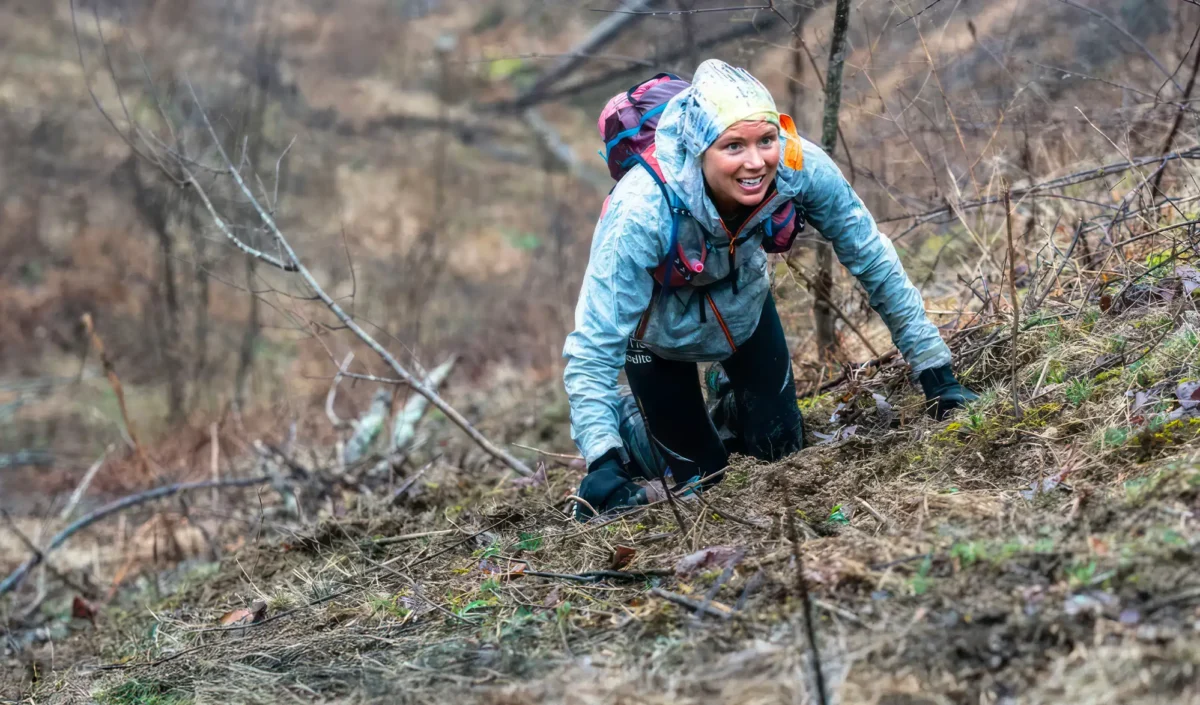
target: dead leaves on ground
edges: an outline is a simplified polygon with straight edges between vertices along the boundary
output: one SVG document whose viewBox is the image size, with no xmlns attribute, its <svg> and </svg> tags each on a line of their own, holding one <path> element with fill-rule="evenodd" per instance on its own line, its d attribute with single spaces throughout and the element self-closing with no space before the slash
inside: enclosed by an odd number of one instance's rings
<svg viewBox="0 0 1200 705">
<path fill-rule="evenodd" d="M 237 626 L 247 624 L 259 623 L 265 619 L 267 610 L 267 603 L 263 601 L 257 601 L 248 608 L 237 609 L 226 613 L 220 618 L 219 622 L 221 626 Z"/>
</svg>

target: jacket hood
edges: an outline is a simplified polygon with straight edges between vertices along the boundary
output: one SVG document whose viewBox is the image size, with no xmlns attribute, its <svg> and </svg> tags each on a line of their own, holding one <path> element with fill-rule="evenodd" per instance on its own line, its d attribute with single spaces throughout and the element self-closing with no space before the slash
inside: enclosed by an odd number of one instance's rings
<svg viewBox="0 0 1200 705">
<path fill-rule="evenodd" d="M 695 72 L 691 86 L 678 94 L 668 102 L 658 124 L 655 140 L 657 157 L 669 187 L 676 193 L 698 220 L 712 231 L 719 227 L 720 215 L 706 194 L 700 158 L 702 154 L 728 128 L 738 122 L 752 118 L 763 119 L 780 127 L 781 119 L 774 100 L 763 84 L 745 70 L 713 58 L 702 63 Z M 783 195 L 791 197 L 789 184 L 796 179 L 777 178 L 776 189 Z M 781 149 L 786 147 L 787 131 L 781 129 Z M 781 160 L 779 170 L 782 177 L 785 167 Z"/>
</svg>

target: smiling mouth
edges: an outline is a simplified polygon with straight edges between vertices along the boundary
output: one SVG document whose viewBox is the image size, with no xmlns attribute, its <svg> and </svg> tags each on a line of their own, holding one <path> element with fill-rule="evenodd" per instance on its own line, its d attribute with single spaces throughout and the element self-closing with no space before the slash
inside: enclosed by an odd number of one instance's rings
<svg viewBox="0 0 1200 705">
<path fill-rule="evenodd" d="M 738 184 L 743 188 L 749 190 L 755 189 L 762 184 L 764 176 L 760 176 L 750 179 L 737 179 Z"/>
</svg>

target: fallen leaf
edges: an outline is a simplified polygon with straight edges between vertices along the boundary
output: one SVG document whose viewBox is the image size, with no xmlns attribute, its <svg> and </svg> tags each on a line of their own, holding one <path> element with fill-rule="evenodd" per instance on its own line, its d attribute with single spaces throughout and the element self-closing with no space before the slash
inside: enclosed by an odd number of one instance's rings
<svg viewBox="0 0 1200 705">
<path fill-rule="evenodd" d="M 704 570 L 712 568 L 725 568 L 735 564 L 740 561 L 744 552 L 742 549 L 728 546 L 712 546 L 688 555 L 678 561 L 675 568 L 676 576 L 680 578 L 688 578 Z"/>
<path fill-rule="evenodd" d="M 509 562 L 507 571 L 489 560 L 485 559 L 480 562 L 479 567 L 482 572 L 501 580 L 523 574 L 527 566 L 523 563 L 515 563 Z"/>
<path fill-rule="evenodd" d="M 95 624 L 96 610 L 94 606 L 82 597 L 78 595 L 74 597 L 72 604 L 72 618 L 89 620 L 93 625 Z"/>
<path fill-rule="evenodd" d="M 1200 288 L 1200 271 L 1188 265 L 1180 265 L 1175 268 L 1175 274 L 1179 277 L 1183 284 L 1185 293 L 1190 296 L 1198 288 Z"/>
<path fill-rule="evenodd" d="M 609 567 L 610 570 L 621 570 L 631 562 L 637 552 L 635 549 L 627 546 L 618 545 L 615 549 Z"/>
<path fill-rule="evenodd" d="M 1071 489 L 1062 482 L 1070 472 L 1069 468 L 1042 479 L 1041 484 L 1040 493 L 1045 493 L 1053 490 L 1061 486 L 1067 489 Z M 1034 480 L 1029 484 L 1030 489 L 1021 491 L 1020 494 L 1027 500 L 1032 501 L 1039 492 L 1038 480 Z"/>
<path fill-rule="evenodd" d="M 1110 310 L 1112 306 L 1112 299 L 1111 295 L 1107 294 L 1103 294 L 1100 298 L 1099 305 L 1101 311 L 1106 312 Z"/>
<path fill-rule="evenodd" d="M 1176 389 L 1176 395 L 1182 407 L 1189 410 L 1194 409 L 1200 405 L 1200 382 L 1193 381 L 1180 383 Z"/>
<path fill-rule="evenodd" d="M 542 605 L 546 608 L 552 608 L 558 605 L 561 600 L 560 593 L 560 589 L 557 585 L 543 600 Z"/>
<path fill-rule="evenodd" d="M 243 608 L 230 611 L 226 613 L 220 618 L 219 623 L 223 626 L 232 626 L 242 624 L 250 623 L 253 618 L 253 613 L 248 609 Z"/>
<path fill-rule="evenodd" d="M 1088 536 L 1088 543 L 1092 553 L 1098 556 L 1105 556 L 1109 554 L 1109 545 L 1102 539 L 1095 536 Z"/>
</svg>

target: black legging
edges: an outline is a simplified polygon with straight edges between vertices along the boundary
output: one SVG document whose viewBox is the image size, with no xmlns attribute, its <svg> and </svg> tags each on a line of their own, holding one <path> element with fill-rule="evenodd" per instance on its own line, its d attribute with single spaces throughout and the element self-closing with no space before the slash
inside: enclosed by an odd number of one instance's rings
<svg viewBox="0 0 1200 705">
<path fill-rule="evenodd" d="M 697 477 L 707 477 L 726 467 L 729 451 L 722 442 L 705 406 L 696 363 L 667 360 L 654 354 L 638 343 L 631 341 L 626 358 L 625 370 L 630 386 L 648 424 L 651 437 L 665 458 L 674 480 L 682 482 Z M 764 460 L 776 460 L 803 447 L 803 421 L 798 408 L 790 357 L 780 320 L 772 297 L 768 294 L 756 331 L 722 365 L 731 382 L 735 397 L 737 450 Z"/>
</svg>

